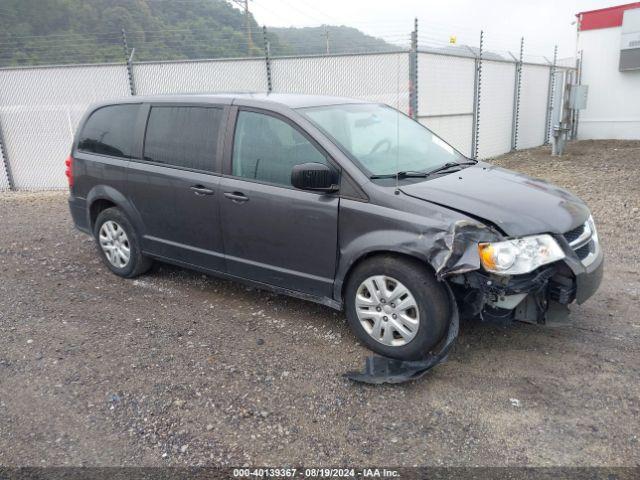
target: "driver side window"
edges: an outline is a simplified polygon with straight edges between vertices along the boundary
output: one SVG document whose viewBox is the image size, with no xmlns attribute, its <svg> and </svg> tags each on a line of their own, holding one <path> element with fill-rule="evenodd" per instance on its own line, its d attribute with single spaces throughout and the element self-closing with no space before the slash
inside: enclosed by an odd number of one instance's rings
<svg viewBox="0 0 640 480">
<path fill-rule="evenodd" d="M 287 123 L 275 117 L 260 113 L 248 111 L 240 111 L 237 119 L 234 140 L 232 166 L 232 172 L 234 176 L 290 187 L 291 183 L 291 171 L 294 165 L 311 162 L 328 164 L 324 155 L 297 130 Z"/>
</svg>

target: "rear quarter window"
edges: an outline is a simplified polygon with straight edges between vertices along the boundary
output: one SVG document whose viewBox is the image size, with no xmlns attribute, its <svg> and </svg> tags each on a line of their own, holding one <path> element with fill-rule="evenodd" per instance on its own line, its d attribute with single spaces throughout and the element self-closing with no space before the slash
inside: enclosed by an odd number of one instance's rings
<svg viewBox="0 0 640 480">
<path fill-rule="evenodd" d="M 78 150 L 85 152 L 124 158 L 130 158 L 133 154 L 135 139 L 135 126 L 139 108 L 139 104 L 127 104 L 102 107 L 92 113 L 83 127 L 78 144 Z"/>
<path fill-rule="evenodd" d="M 144 145 L 144 160 L 172 166 L 210 172 L 214 172 L 219 132 L 224 110 L 214 107 L 184 106 L 153 106 L 148 119 Z"/>
</svg>

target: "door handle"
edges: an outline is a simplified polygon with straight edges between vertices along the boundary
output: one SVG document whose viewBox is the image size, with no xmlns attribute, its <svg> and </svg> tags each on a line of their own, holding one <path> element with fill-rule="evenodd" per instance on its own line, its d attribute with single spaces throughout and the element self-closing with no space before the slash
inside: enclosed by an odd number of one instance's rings
<svg viewBox="0 0 640 480">
<path fill-rule="evenodd" d="M 238 192 L 224 192 L 224 196 L 229 199 L 237 203 L 243 203 L 249 200 L 250 199 L 243 194 L 244 193 Z"/>
<path fill-rule="evenodd" d="M 189 188 L 197 195 L 212 195 L 214 194 L 214 190 L 205 187 L 201 185 L 194 185 Z"/>
</svg>

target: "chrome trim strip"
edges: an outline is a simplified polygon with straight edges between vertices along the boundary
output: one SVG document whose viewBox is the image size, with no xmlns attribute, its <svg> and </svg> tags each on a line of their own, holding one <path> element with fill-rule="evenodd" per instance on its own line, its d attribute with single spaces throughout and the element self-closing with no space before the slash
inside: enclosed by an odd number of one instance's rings
<svg viewBox="0 0 640 480">
<path fill-rule="evenodd" d="M 593 241 L 594 245 L 594 246 L 592 250 L 590 252 L 581 262 L 583 266 L 587 267 L 593 263 L 597 256 L 599 252 L 599 247 L 600 249 L 598 242 Z"/>
<path fill-rule="evenodd" d="M 585 222 L 583 232 L 578 238 L 571 242 L 569 244 L 572 250 L 576 250 L 584 245 L 589 242 L 592 236 L 592 232 L 588 222 Z"/>
</svg>

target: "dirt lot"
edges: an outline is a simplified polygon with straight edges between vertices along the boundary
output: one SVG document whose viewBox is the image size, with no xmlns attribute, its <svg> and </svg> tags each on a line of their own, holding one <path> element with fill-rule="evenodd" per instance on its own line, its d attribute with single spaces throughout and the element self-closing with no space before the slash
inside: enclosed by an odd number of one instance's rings
<svg viewBox="0 0 640 480">
<path fill-rule="evenodd" d="M 607 257 L 604 285 L 586 305 L 574 307 L 569 327 L 547 328 L 521 324 L 505 327 L 465 321 L 451 358 L 418 382 L 392 387 L 354 385 L 340 376 L 348 369 L 360 368 L 368 352 L 350 334 L 343 315 L 327 308 L 271 294 L 173 267 L 160 266 L 135 281 L 115 277 L 100 263 L 91 239 L 72 228 L 63 193 L 0 195 L 0 450 L 0 465 L 287 465 L 536 465 L 640 465 L 640 285 L 639 268 L 640 142 L 584 142 L 572 144 L 563 158 L 551 158 L 546 147 L 500 157 L 495 163 L 558 183 L 581 196 L 592 208 Z"/>
</svg>

